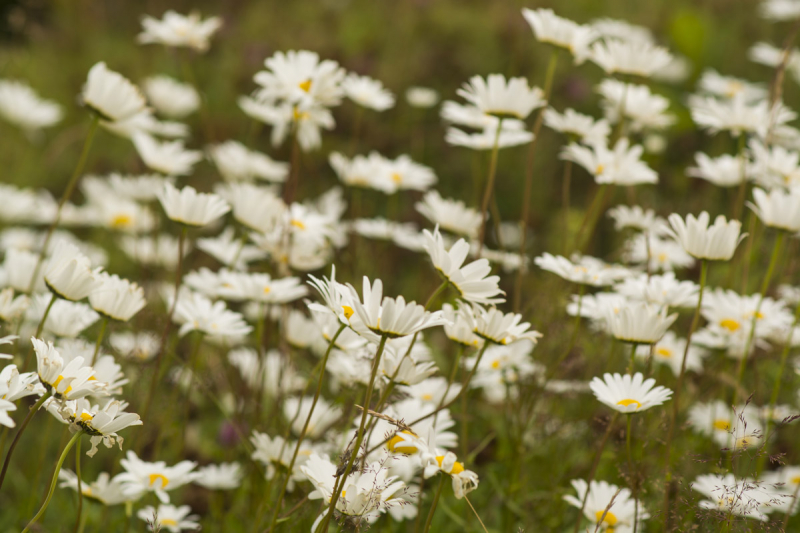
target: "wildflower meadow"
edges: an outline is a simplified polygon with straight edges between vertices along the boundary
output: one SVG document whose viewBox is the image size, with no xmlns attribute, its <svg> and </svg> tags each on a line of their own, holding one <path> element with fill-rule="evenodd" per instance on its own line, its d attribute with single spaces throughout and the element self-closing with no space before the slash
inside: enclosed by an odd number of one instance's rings
<svg viewBox="0 0 800 533">
<path fill-rule="evenodd" d="M 800 0 L 591 2 L 297 0 L 290 2 L 108 2 L 19 0 L 0 7 L 0 533 L 179 531 L 246 532 L 581 533 L 800 531 L 800 116 Z"/>
</svg>

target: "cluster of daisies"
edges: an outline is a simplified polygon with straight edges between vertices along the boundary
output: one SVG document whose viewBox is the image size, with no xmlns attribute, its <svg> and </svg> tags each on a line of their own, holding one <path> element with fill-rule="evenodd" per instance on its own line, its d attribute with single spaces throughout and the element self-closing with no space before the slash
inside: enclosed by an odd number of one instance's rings
<svg viewBox="0 0 800 533">
<path fill-rule="evenodd" d="M 269 127 L 274 147 L 287 143 L 292 161 L 279 161 L 251 146 L 254 138 L 211 143 L 192 150 L 188 117 L 204 109 L 202 90 L 189 83 L 158 74 L 137 85 L 102 62 L 90 68 L 79 99 L 91 118 L 82 153 L 60 199 L 43 190 L 2 184 L 0 306 L 6 364 L 0 371 L 0 492 L 5 478 L 27 476 L 18 446 L 35 414 L 42 409 L 68 428 L 47 496 L 24 530 L 43 518 L 57 486 L 77 492 L 79 525 L 84 500 L 124 508 L 128 526 L 135 515 L 155 530 L 196 530 L 203 519 L 188 505 L 173 506 L 174 491 L 193 483 L 210 490 L 243 491 L 246 485 L 261 487 L 252 518 L 255 529 L 275 531 L 297 514 L 314 519 L 311 532 L 326 532 L 334 520 L 359 530 L 380 519 L 421 524 L 429 532 L 441 497 L 466 501 L 483 529 L 482 511 L 468 499 L 480 484 L 481 466 L 469 446 L 470 394 L 521 425 L 519 448 L 536 441 L 533 425 L 552 399 L 592 393 L 608 418 L 605 435 L 593 444 L 594 465 L 573 465 L 586 475 L 572 481 L 563 501 L 578 509 L 564 526 L 621 533 L 676 520 L 677 490 L 679 430 L 687 425 L 725 459 L 725 466 L 695 478 L 690 486 L 704 497 L 693 503 L 729 524 L 740 518 L 787 520 L 798 509 L 800 467 L 766 465 L 771 439 L 793 420 L 796 405 L 780 402 L 800 315 L 800 288 L 780 283 L 789 237 L 800 234 L 800 131 L 790 124 L 797 116 L 780 100 L 780 91 L 707 70 L 687 104 L 696 126 L 712 135 L 724 132 L 736 139 L 737 152 L 719 155 L 699 153 L 684 174 L 735 189 L 727 215 L 673 213 L 665 218 L 638 204 L 606 206 L 616 188 L 659 183 L 659 175 L 647 162 L 665 149 L 665 132 L 676 122 L 669 99 L 655 92 L 658 84 L 683 82 L 692 66 L 660 45 L 647 29 L 609 18 L 579 25 L 547 9 L 521 10 L 536 39 L 552 48 L 543 88 L 500 74 L 472 77 L 439 107 L 448 145 L 490 152 L 487 178 L 477 206 L 438 193 L 435 170 L 407 156 L 330 152 L 326 160 L 341 185 L 303 197 L 313 187 L 298 166 L 336 125 L 333 110 L 346 100 L 377 114 L 395 106 L 397 97 L 377 80 L 351 72 L 311 51 L 276 52 L 253 77 L 255 88 L 236 102 L 247 119 Z M 525 146 L 531 158 L 543 126 L 566 139 L 558 157 L 563 162 L 561 250 L 529 259 L 530 169 L 525 176 L 520 220 L 501 220 L 493 199 L 500 149 Z M 419 302 L 384 294 L 383 281 L 363 276 L 359 288 L 340 279 L 358 279 L 365 260 L 362 239 L 384 241 L 423 258 L 414 268 L 439 278 L 439 286 L 410 288 Z M 565 336 L 551 343 L 549 365 L 532 353 L 542 335 L 519 312 L 532 276 L 553 273 L 575 290 L 566 302 Z M 560 55 L 598 66 L 606 77 L 597 87 L 601 119 L 549 105 Z M 160 19 L 144 16 L 138 42 L 192 49 L 200 60 L 223 21 L 169 11 Z M 0 116 L 33 137 L 62 120 L 62 108 L 16 80 L 0 80 Z M 128 139 L 148 173 L 92 175 L 86 165 L 94 136 L 106 132 Z M 226 421 L 240 461 L 204 464 L 184 459 L 197 440 L 197 421 L 210 410 Z M 359 217 L 360 189 L 407 197 L 428 228 L 411 221 Z M 88 483 L 80 475 L 82 437 L 89 436 L 89 458 L 124 441 L 130 433 L 125 457 Z M 575 377 L 581 336 L 607 337 L 609 349 L 596 378 Z M 595 478 L 611 434 L 623 414 L 626 425 L 618 485 Z M 654 411 L 663 411 L 666 433 L 659 443 L 647 442 L 665 469 L 649 481 L 634 443 L 652 439 L 638 428 L 656 427 Z M 759 43 L 752 50 L 753 60 L 800 77 L 800 52 Z M 587 253 L 604 214 L 612 220 L 622 246 L 612 263 Z M 570 222 L 572 174 L 596 183 L 578 232 Z M 761 13 L 771 20 L 800 19 L 800 1 L 766 0 Z M 731 369 L 711 395 L 681 398 L 729 360 Z M 431 108 L 440 102 L 437 91 L 410 86 L 404 96 L 411 107 Z M 780 362 L 772 384 L 762 388 L 748 378 L 771 356 Z M 220 178 L 200 191 L 186 183 L 205 159 Z M 116 253 L 139 270 L 141 285 L 106 270 Z M 744 475 L 736 459 L 750 452 L 756 465 Z M 73 446 L 78 450 L 75 473 L 62 465 Z M 642 501 L 647 490 L 664 497 L 662 508 Z M 763 241 L 773 246 L 767 260 L 758 261 Z M 748 278 L 758 274 L 758 291 L 748 292 Z M 742 292 L 710 284 L 724 280 Z"/>
</svg>

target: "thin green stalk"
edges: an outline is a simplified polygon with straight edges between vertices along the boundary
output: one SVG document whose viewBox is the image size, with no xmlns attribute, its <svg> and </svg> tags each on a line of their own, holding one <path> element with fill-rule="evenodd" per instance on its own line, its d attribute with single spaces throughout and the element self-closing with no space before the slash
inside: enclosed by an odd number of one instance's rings
<svg viewBox="0 0 800 533">
<path fill-rule="evenodd" d="M 93 114 L 89 129 L 77 164 L 63 194 L 59 201 L 54 219 L 48 228 L 32 275 L 26 294 L 32 294 L 37 279 L 52 236 L 59 223 L 63 207 L 72 195 L 82 173 L 86 163 L 91 145 L 99 123 L 99 115 Z"/>
<path fill-rule="evenodd" d="M 424 532 L 429 533 L 432 522 L 433 517 L 438 503 L 445 481 L 446 476 L 442 473 L 440 476 L 440 482 L 436 492 L 430 509 L 427 517 Z"/>
<path fill-rule="evenodd" d="M 578 533 L 583 516 L 583 512 L 587 502 L 588 496 L 590 491 L 588 490 L 595 476 L 603 452 L 614 425 L 619 415 L 619 411 L 615 411 L 611 419 L 601 440 L 597 451 L 588 477 L 586 481 L 587 485 L 587 490 L 582 501 L 582 502 L 574 528 L 574 533 Z"/>
<path fill-rule="evenodd" d="M 75 447 L 76 453 L 75 459 L 76 467 L 77 484 L 78 506 L 76 519 L 73 531 L 77 533 L 81 523 L 83 500 L 81 472 L 81 439 L 78 439 Z"/>
<path fill-rule="evenodd" d="M 747 360 L 748 360 L 755 334 L 756 324 L 760 314 L 760 310 L 771 280 L 779 255 L 785 232 L 779 231 L 774 244 L 767 272 L 762 282 L 759 299 L 751 320 L 750 329 L 743 356 L 740 362 L 737 374 L 737 378 L 732 390 L 730 404 L 732 405 L 736 403 L 736 397 L 743 378 Z"/>
<path fill-rule="evenodd" d="M 663 506 L 664 526 L 664 531 L 668 531 L 669 511 L 669 484 L 671 481 L 671 448 L 680 405 L 680 397 L 686 369 L 686 364 L 692 336 L 699 324 L 700 315 L 704 292 L 707 279 L 708 263 L 704 258 L 701 262 L 700 284 L 697 304 L 689 331 L 687 335 L 686 344 L 682 358 L 681 370 L 680 370 L 672 401 L 672 409 L 667 439 L 665 449 L 665 471 L 664 475 L 665 491 Z"/>
<path fill-rule="evenodd" d="M 737 153 L 740 163 L 740 183 L 733 211 L 733 219 L 740 221 L 745 202 L 747 186 L 746 171 L 746 164 L 747 160 L 746 155 L 746 134 L 742 132 L 738 135 Z"/>
<path fill-rule="evenodd" d="M 498 122 L 492 149 L 488 177 L 485 188 L 481 205 L 481 223 L 479 233 L 477 257 L 481 256 L 485 238 L 485 231 L 489 202 L 494 188 L 494 184 L 496 177 L 496 172 L 499 148 L 499 139 L 502 128 L 503 118 L 501 117 Z"/>
<path fill-rule="evenodd" d="M 569 238 L 569 213 L 570 203 L 571 181 L 572 166 L 573 164 L 571 160 L 566 160 L 564 163 L 564 167 L 562 179 L 562 200 L 563 222 L 563 230 L 562 239 L 564 247 L 562 251 L 565 255 L 569 252 L 568 248 Z"/>
<path fill-rule="evenodd" d="M 326 532 L 335 508 L 341 494 L 341 490 L 338 486 L 339 479 L 344 483 L 349 475 L 362 443 L 364 435 L 364 431 L 377 371 L 380 365 L 380 362 L 388 337 L 385 333 L 381 337 L 377 351 L 374 359 L 369 384 L 363 402 L 362 416 L 354 446 L 347 464 L 341 476 L 338 476 L 335 482 L 335 489 L 325 517 L 318 527 L 317 532 Z"/>
<path fill-rule="evenodd" d="M 640 343 L 633 342 L 631 344 L 631 348 L 629 365 L 627 371 L 628 376 L 633 374 L 635 368 L 635 364 L 636 350 L 639 344 Z"/>
<path fill-rule="evenodd" d="M 590 220 L 595 221 L 594 211 L 600 210 L 600 205 L 608 187 L 608 184 L 602 183 L 596 191 L 591 203 L 585 214 L 576 236 L 574 246 L 578 251 L 582 251 L 583 233 L 590 224 Z M 591 223 L 592 229 L 589 233 L 590 237 L 593 230 L 594 222 Z"/>
<path fill-rule="evenodd" d="M 34 337 L 40 338 L 44 325 L 55 302 L 57 298 L 56 294 L 53 293 L 50 300 L 40 321 L 35 332 Z M 32 344 L 27 352 L 21 369 L 28 370 L 28 366 L 32 354 L 34 351 Z M 20 324 L 23 322 L 21 320 Z"/>
<path fill-rule="evenodd" d="M 104 337 L 109 320 L 107 316 L 104 316 L 101 325 L 91 362 L 91 366 L 95 366 L 97 356 Z"/>
<path fill-rule="evenodd" d="M 270 522 L 269 530 L 271 533 L 274 529 L 289 480 L 291 477 L 298 453 L 304 439 L 314 411 L 321 393 L 327 361 L 336 340 L 342 332 L 347 326 L 342 323 L 331 340 L 325 353 L 323 358 L 315 394 L 308 414 L 294 450 L 291 460 L 288 466 L 287 473 L 280 491 L 278 499 L 275 505 L 272 518 Z"/>
<path fill-rule="evenodd" d="M 636 533 L 638 525 L 638 477 L 634 469 L 634 463 L 632 449 L 632 426 L 633 414 L 627 414 L 626 442 L 628 465 L 629 474 L 630 478 L 629 482 L 631 485 L 635 506 L 634 519 L 634 533 Z"/>
<path fill-rule="evenodd" d="M 456 357 L 451 370 L 446 388 L 437 408 L 441 409 L 445 401 L 454 381 L 455 381 L 456 374 L 460 366 L 460 363 L 464 353 L 466 347 L 461 343 L 457 352 Z"/>
<path fill-rule="evenodd" d="M 31 408 L 28 414 L 19 427 L 6 455 L 0 475 L 0 488 L 1 488 L 10 464 L 10 460 L 16 446 L 19 441 L 22 434 L 30 421 L 45 401 L 51 396 L 51 392 L 48 391 L 40 397 L 37 401 Z"/>
<path fill-rule="evenodd" d="M 41 518 L 49 504 L 55 489 L 58 479 L 58 475 L 60 471 L 67 454 L 75 443 L 78 441 L 83 434 L 83 431 L 79 431 L 72 437 L 63 450 L 59 459 L 52 477 L 49 491 L 45 500 L 37 513 L 28 523 L 22 532 L 23 533 L 27 533 L 33 525 Z"/>
<path fill-rule="evenodd" d="M 529 146 L 527 157 L 525 179 L 523 191 L 522 206 L 519 223 L 520 235 L 520 243 L 519 247 L 520 265 L 515 281 L 514 295 L 512 304 L 512 308 L 516 313 L 520 307 L 522 282 L 525 269 L 525 251 L 526 237 L 530 208 L 530 202 L 532 194 L 535 154 L 540 131 L 543 121 L 543 114 L 545 107 L 544 105 L 538 112 L 536 120 L 532 129 L 533 138 Z M 544 100 L 549 100 L 557 64 L 559 51 L 558 47 L 553 47 L 546 72 L 544 84 L 543 96 Z"/>
</svg>

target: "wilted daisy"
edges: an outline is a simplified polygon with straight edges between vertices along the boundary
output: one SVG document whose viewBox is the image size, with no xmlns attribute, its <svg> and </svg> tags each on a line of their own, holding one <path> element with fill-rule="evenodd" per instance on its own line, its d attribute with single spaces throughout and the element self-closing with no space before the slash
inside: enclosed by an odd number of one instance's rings
<svg viewBox="0 0 800 533">
<path fill-rule="evenodd" d="M 89 258 L 82 254 L 77 247 L 67 241 L 61 240 L 57 244 L 53 253 L 49 259 L 45 271 L 44 278 L 48 288 L 55 294 L 64 299 L 78 301 L 86 297 L 100 286 L 97 276 L 100 270 L 92 271 Z"/>
<path fill-rule="evenodd" d="M 222 24 L 220 17 L 211 17 L 202 21 L 199 13 L 193 12 L 187 16 L 168 10 L 160 20 L 150 16 L 143 16 L 142 21 L 143 31 L 136 37 L 139 43 L 156 43 L 172 47 L 188 47 L 200 52 L 205 52 L 209 47 L 209 40 Z"/>
<path fill-rule="evenodd" d="M 288 164 L 275 161 L 265 154 L 249 149 L 237 141 L 230 140 L 224 143 L 210 147 L 208 151 L 210 156 L 223 178 L 229 181 L 236 181 L 251 180 L 256 178 L 274 182 L 284 182 L 288 176 L 289 168 Z"/>
<path fill-rule="evenodd" d="M 104 271 L 95 276 L 100 285 L 89 294 L 89 301 L 93 309 L 110 318 L 120 321 L 126 322 L 145 306 L 144 292 L 137 284 L 120 278 L 116 274 L 110 275 Z"/>
<path fill-rule="evenodd" d="M 505 76 L 498 74 L 492 74 L 485 79 L 479 76 L 474 76 L 456 92 L 469 102 L 479 108 L 483 113 L 500 118 L 513 118 L 524 120 L 535 109 L 544 105 L 543 92 L 538 87 L 530 87 L 525 78 L 511 78 L 506 80 Z"/>
<path fill-rule="evenodd" d="M 384 88 L 382 83 L 378 80 L 373 79 L 367 76 L 360 76 L 351 72 L 342 82 L 342 86 L 346 96 L 359 105 L 365 107 L 378 111 L 384 111 L 394 106 L 395 99 L 393 94 Z"/>
<path fill-rule="evenodd" d="M 165 116 L 176 119 L 185 117 L 197 110 L 200 105 L 200 97 L 197 91 L 193 86 L 183 83 L 164 75 L 149 77 L 143 82 L 143 88 L 149 102 L 159 113 Z"/>
<path fill-rule="evenodd" d="M 196 515 L 190 515 L 191 509 L 187 504 L 179 507 L 167 504 L 160 504 L 157 509 L 149 505 L 141 509 L 137 513 L 137 517 L 149 524 L 151 531 L 161 531 L 165 529 L 173 533 L 177 533 L 187 530 L 197 530 L 201 528 L 199 521 L 200 517 Z"/>
<path fill-rule="evenodd" d="M 532 29 L 537 40 L 551 44 L 558 47 L 567 49 L 574 55 L 576 63 L 580 64 L 588 56 L 590 44 L 598 35 L 592 27 L 581 25 L 557 15 L 551 9 L 539 8 L 535 10 L 523 8 L 522 14 Z"/>
<path fill-rule="evenodd" d="M 596 377 L 590 382 L 590 388 L 598 400 L 611 408 L 624 414 L 630 414 L 643 411 L 655 406 L 661 405 L 671 397 L 672 391 L 666 387 L 660 386 L 654 387 L 656 381 L 652 378 L 645 380 L 643 375 L 638 372 L 633 375 L 604 374 L 603 379 Z"/>
<path fill-rule="evenodd" d="M 498 295 L 504 294 L 498 286 L 499 276 L 488 276 L 491 272 L 491 267 L 488 260 L 480 259 L 464 265 L 465 261 L 470 250 L 470 246 L 464 239 L 460 239 L 447 250 L 437 227 L 432 235 L 428 230 L 423 230 L 426 240 L 425 248 L 433 263 L 434 267 L 443 278 L 458 291 L 461 298 L 467 301 L 484 304 L 494 304 L 506 301 Z"/>
<path fill-rule="evenodd" d="M 748 234 L 740 235 L 741 223 L 735 220 L 727 221 L 723 215 L 719 215 L 715 220 L 713 225 L 709 226 L 710 216 L 705 210 L 696 219 L 692 214 L 687 215 L 685 221 L 677 214 L 671 214 L 668 219 L 672 230 L 668 232 L 684 249 L 687 253 L 699 259 L 712 260 L 730 260 L 737 246 Z"/>
<path fill-rule="evenodd" d="M 147 108 L 144 96 L 138 88 L 127 79 L 118 73 L 108 69 L 104 62 L 99 62 L 90 69 L 86 83 L 83 89 L 82 97 L 83 103 L 99 116 L 102 120 L 113 122 L 127 119 L 141 112 Z"/>
<path fill-rule="evenodd" d="M 141 158 L 148 167 L 165 175 L 186 175 L 191 173 L 193 165 L 202 159 L 202 153 L 198 151 L 185 150 L 183 141 L 159 142 L 151 136 L 145 133 L 137 133 L 132 136 L 134 144 Z"/>
<path fill-rule="evenodd" d="M 63 114 L 61 108 L 57 103 L 40 98 L 30 86 L 21 82 L 12 80 L 0 80 L 0 115 L 6 120 L 27 131 L 33 131 L 53 126 L 61 120 Z"/>
<path fill-rule="evenodd" d="M 621 488 L 603 481 L 593 481 L 587 485 L 586 481 L 581 479 L 571 480 L 572 485 L 576 492 L 577 496 L 567 495 L 563 497 L 570 505 L 583 510 L 584 515 L 592 524 L 596 524 L 595 528 L 610 533 L 617 531 L 633 531 L 635 519 L 643 520 L 649 518 L 649 514 L 631 496 L 630 490 L 626 488 Z"/>
<path fill-rule="evenodd" d="M 172 220 L 190 226 L 204 226 L 224 215 L 231 209 L 228 203 L 216 194 L 198 193 L 193 187 L 187 186 L 180 190 L 167 182 L 159 195 L 159 200 L 167 215 Z"/>
<path fill-rule="evenodd" d="M 665 48 L 648 43 L 640 43 L 628 42 L 616 39 L 604 39 L 594 43 L 590 50 L 589 58 L 603 69 L 607 74 L 625 74 L 648 77 L 657 71 L 662 69 L 672 61 L 672 56 Z"/>
</svg>

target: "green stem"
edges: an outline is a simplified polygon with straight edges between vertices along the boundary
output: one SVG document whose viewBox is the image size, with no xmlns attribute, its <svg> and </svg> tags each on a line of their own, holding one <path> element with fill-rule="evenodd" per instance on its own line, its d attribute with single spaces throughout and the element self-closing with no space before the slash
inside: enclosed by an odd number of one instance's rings
<svg viewBox="0 0 800 533">
<path fill-rule="evenodd" d="M 582 502 L 574 528 L 574 533 L 578 533 L 586 504 L 590 491 L 589 489 L 594 478 L 603 452 L 614 425 L 619 415 L 619 411 L 615 411 L 611 419 L 601 440 L 593 462 L 591 470 L 586 481 L 587 485 L 587 489 L 584 495 Z"/>
<path fill-rule="evenodd" d="M 446 388 L 437 408 L 437 409 L 441 409 L 445 401 L 455 379 L 457 371 L 460 366 L 460 362 L 462 357 L 465 350 L 465 345 L 461 344 L 457 352 L 456 357 L 451 370 Z"/>
<path fill-rule="evenodd" d="M 22 532 L 23 533 L 27 533 L 33 525 L 41 518 L 49 504 L 55 489 L 58 479 L 58 475 L 68 452 L 76 442 L 83 435 L 83 431 L 79 431 L 69 441 L 62 452 L 57 463 L 51 482 L 48 494 L 45 500 L 36 515 L 31 519 Z"/>
<path fill-rule="evenodd" d="M 92 120 L 77 164 L 62 196 L 58 203 L 55 217 L 48 229 L 37 260 L 30 283 L 26 292 L 31 295 L 37 279 L 52 236 L 59 223 L 63 207 L 72 195 L 82 173 L 86 163 L 91 145 L 99 123 L 99 115 L 92 115 Z"/>
<path fill-rule="evenodd" d="M 487 215 L 490 200 L 493 190 L 496 177 L 496 172 L 499 148 L 499 139 L 502 128 L 503 118 L 499 118 L 492 149 L 488 177 L 481 205 L 481 223 L 479 233 L 477 257 L 481 256 L 485 238 L 485 231 Z"/>
<path fill-rule="evenodd" d="M 733 219 L 740 220 L 744 206 L 747 188 L 746 169 L 746 134 L 743 132 L 738 135 L 738 142 L 737 155 L 740 161 L 740 177 L 741 181 L 738 190 L 733 212 L 734 214 Z"/>
<path fill-rule="evenodd" d="M 605 195 L 608 184 L 602 183 L 596 191 L 591 203 L 585 214 L 575 240 L 575 247 L 578 251 L 582 250 L 583 235 L 587 227 L 589 227 L 591 222 L 592 230 L 588 232 L 590 237 L 595 223 L 594 212 L 600 210 L 600 205 Z"/>
<path fill-rule="evenodd" d="M 6 455 L 0 475 L 0 488 L 1 488 L 10 464 L 10 460 L 16 446 L 22 434 L 30 421 L 35 414 L 46 400 L 51 396 L 51 392 L 45 392 L 31 408 L 29 412 L 17 431 Z"/>
<path fill-rule="evenodd" d="M 629 365 L 627 371 L 628 375 L 633 375 L 635 367 L 635 362 L 636 350 L 639 343 L 633 342 L 631 344 L 631 348 Z"/>
<path fill-rule="evenodd" d="M 767 272 L 762 282 L 757 305 L 752 317 L 747 341 L 745 347 L 744 353 L 740 362 L 737 374 L 737 378 L 732 390 L 731 395 L 730 405 L 736 404 L 736 396 L 744 375 L 744 370 L 751 350 L 755 335 L 756 323 L 760 314 L 760 310 L 771 280 L 779 255 L 785 232 L 779 231 L 774 244 Z"/>
<path fill-rule="evenodd" d="M 430 531 L 431 524 L 443 487 L 445 483 L 445 476 L 442 472 L 440 475 L 440 482 L 436 492 L 430 509 L 427 517 L 424 532 L 427 533 Z"/>
<path fill-rule="evenodd" d="M 336 333 L 331 340 L 325 353 L 323 359 L 314 398 L 302 430 L 299 436 L 290 462 L 288 466 L 287 473 L 280 491 L 278 499 L 275 505 L 272 518 L 270 522 L 269 531 L 271 532 L 274 530 L 278 516 L 288 483 L 291 477 L 298 453 L 304 439 L 314 411 L 321 393 L 327 360 L 338 337 L 347 326 L 342 323 Z"/>
<path fill-rule="evenodd" d="M 75 459 L 76 465 L 77 486 L 78 502 L 78 509 L 74 528 L 73 532 L 77 533 L 79 526 L 80 528 L 82 514 L 83 500 L 81 470 L 81 439 L 78 439 L 75 447 L 76 453 Z"/>
<path fill-rule="evenodd" d="M 686 364 L 692 336 L 699 324 L 701 310 L 705 286 L 707 281 L 708 261 L 704 259 L 701 262 L 700 284 L 698 298 L 693 318 L 687 337 L 680 370 L 672 401 L 672 409 L 668 433 L 665 450 L 665 470 L 664 477 L 665 487 L 663 507 L 664 525 L 664 531 L 668 531 L 669 511 L 669 484 L 671 480 L 671 448 L 680 405 L 680 397 L 686 369 Z"/>
<path fill-rule="evenodd" d="M 91 362 L 92 367 L 95 365 L 98 353 L 107 328 L 108 320 L 109 320 L 107 316 L 104 316 L 101 325 Z"/>
<path fill-rule="evenodd" d="M 379 344 L 373 363 L 370 380 L 363 402 L 362 416 L 357 435 L 356 441 L 347 464 L 341 476 L 337 476 L 335 483 L 335 489 L 325 517 L 316 530 L 318 533 L 326 531 L 341 493 L 341 489 L 338 482 L 341 478 L 341 486 L 346 482 L 359 451 L 363 440 L 365 427 L 377 372 L 380 362 L 388 337 L 385 333 L 381 337 Z"/>
<path fill-rule="evenodd" d="M 626 438 L 627 457 L 630 481 L 635 508 L 634 517 L 634 533 L 636 533 L 638 525 L 638 478 L 634 469 L 634 463 L 632 449 L 632 425 L 633 415 L 628 413 L 627 417 Z"/>
<path fill-rule="evenodd" d="M 572 163 L 571 159 L 564 162 L 564 169 L 562 179 L 562 200 L 563 222 L 563 232 L 562 236 L 563 240 L 563 253 L 568 254 L 569 230 L 569 218 L 571 179 Z"/>
<path fill-rule="evenodd" d="M 35 333 L 33 337 L 40 338 L 44 325 L 55 302 L 57 298 L 56 294 L 53 293 L 49 302 L 39 323 Z M 26 370 L 28 369 L 28 365 L 30 361 L 31 356 L 34 351 L 33 345 L 32 344 L 27 352 L 23 363 L 22 368 Z M 21 320 L 20 324 L 23 322 Z"/>
</svg>

